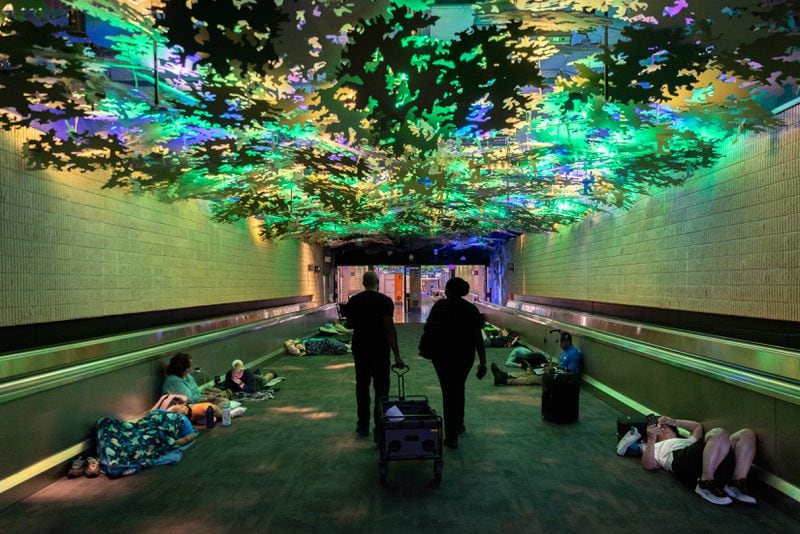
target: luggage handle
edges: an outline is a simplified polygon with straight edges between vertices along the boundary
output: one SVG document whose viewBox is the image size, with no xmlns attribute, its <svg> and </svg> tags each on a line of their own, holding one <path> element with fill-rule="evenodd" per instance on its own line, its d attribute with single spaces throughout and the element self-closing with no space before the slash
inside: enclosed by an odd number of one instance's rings
<svg viewBox="0 0 800 534">
<path fill-rule="evenodd" d="M 405 398 L 404 375 L 410 371 L 410 367 L 406 364 L 403 366 L 399 366 L 396 364 L 392 364 L 391 368 L 393 372 L 397 375 L 398 387 L 398 396 L 399 400 L 404 400 Z"/>
</svg>

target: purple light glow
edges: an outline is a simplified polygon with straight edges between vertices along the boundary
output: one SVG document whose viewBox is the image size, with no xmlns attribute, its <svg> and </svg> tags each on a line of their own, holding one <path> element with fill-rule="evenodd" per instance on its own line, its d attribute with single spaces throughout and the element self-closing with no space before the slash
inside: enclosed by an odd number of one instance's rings
<svg viewBox="0 0 800 534">
<path fill-rule="evenodd" d="M 688 7 L 688 3 L 684 0 L 677 0 L 672 7 L 665 7 L 663 13 L 668 16 L 674 17 L 680 13 L 684 8 Z"/>
</svg>

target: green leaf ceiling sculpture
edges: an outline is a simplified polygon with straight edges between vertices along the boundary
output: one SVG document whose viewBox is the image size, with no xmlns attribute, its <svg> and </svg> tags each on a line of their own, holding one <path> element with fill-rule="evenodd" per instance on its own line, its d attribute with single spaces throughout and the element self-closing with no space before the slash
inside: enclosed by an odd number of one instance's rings
<svg viewBox="0 0 800 534">
<path fill-rule="evenodd" d="M 450 38 L 439 38 L 432 3 L 424 0 L 367 1 L 323 0 L 179 0 L 143 7 L 136 1 L 69 0 L 61 11 L 37 2 L 15 2 L 0 20 L 0 127 L 34 127 L 42 134 L 28 146 L 31 165 L 81 171 L 109 170 L 108 186 L 152 192 L 164 200 L 195 198 L 211 200 L 214 219 L 229 222 L 252 216 L 262 219 L 265 238 L 292 236 L 331 245 L 417 236 L 445 240 L 503 232 L 552 231 L 593 211 L 625 206 L 654 186 L 678 185 L 695 170 L 715 163 L 724 138 L 776 126 L 779 122 L 761 105 L 767 97 L 797 89 L 800 67 L 797 9 L 794 2 L 582 1 L 475 2 L 475 25 Z M 572 53 L 558 77 L 545 75 L 542 65 Z M 86 30 L 75 25 L 76 13 L 86 16 Z M 604 43 L 603 28 L 614 36 Z"/>
</svg>

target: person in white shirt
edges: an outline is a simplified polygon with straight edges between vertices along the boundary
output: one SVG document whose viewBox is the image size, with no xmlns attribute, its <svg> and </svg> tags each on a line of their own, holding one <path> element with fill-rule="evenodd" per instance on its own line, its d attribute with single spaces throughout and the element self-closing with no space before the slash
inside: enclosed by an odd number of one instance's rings
<svg viewBox="0 0 800 534">
<path fill-rule="evenodd" d="M 666 416 L 660 416 L 655 424 L 647 427 L 647 441 L 642 458 L 642 464 L 645 469 L 652 470 L 661 468 L 671 472 L 680 481 L 691 484 L 696 483 L 695 492 L 709 502 L 722 505 L 731 504 L 732 498 L 755 505 L 756 500 L 749 491 L 746 480 L 756 452 L 756 435 L 751 429 L 746 428 L 731 434 L 721 428 L 714 428 L 704 433 L 703 425 L 697 421 L 676 419 Z M 689 437 L 680 436 L 679 429 L 688 431 Z"/>
</svg>

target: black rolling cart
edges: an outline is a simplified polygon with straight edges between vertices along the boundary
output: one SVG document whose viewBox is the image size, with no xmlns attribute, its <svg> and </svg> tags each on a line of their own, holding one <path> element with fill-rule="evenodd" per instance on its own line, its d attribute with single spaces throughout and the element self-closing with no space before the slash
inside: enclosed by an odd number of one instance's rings
<svg viewBox="0 0 800 534">
<path fill-rule="evenodd" d="M 400 460 L 433 460 L 434 481 L 437 487 L 441 482 L 443 464 L 442 451 L 442 420 L 429 405 L 428 398 L 424 396 L 405 396 L 404 375 L 411 369 L 407 366 L 400 368 L 392 366 L 398 380 L 398 397 L 389 396 L 380 399 L 382 417 L 378 433 L 379 439 L 380 458 L 378 463 L 380 483 L 384 485 L 388 472 L 388 462 Z"/>
</svg>

